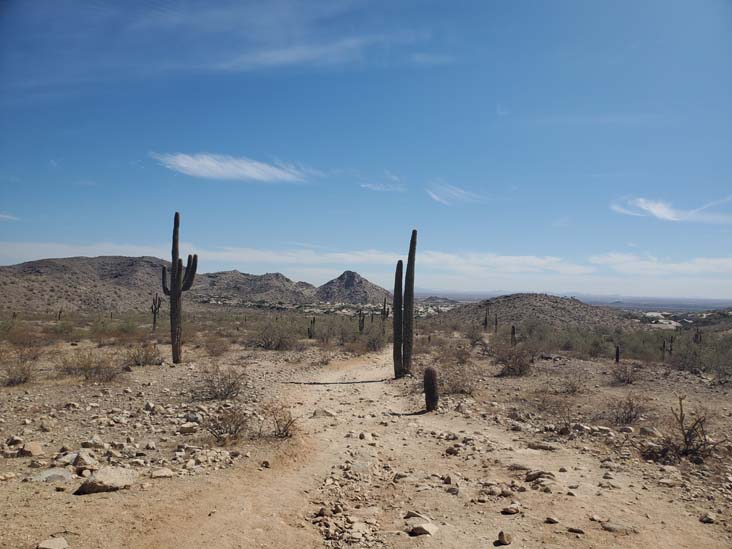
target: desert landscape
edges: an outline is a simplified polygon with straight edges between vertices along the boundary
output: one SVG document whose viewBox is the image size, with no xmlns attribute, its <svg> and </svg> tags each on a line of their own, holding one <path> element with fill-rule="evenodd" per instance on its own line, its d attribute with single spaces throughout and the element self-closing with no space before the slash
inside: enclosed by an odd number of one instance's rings
<svg viewBox="0 0 732 549">
<path fill-rule="evenodd" d="M 471 0 L 0 0 L 0 549 L 701 549 L 732 549 L 732 1 Z"/>
<path fill-rule="evenodd" d="M 287 547 L 485 547 L 490 545 L 600 547 L 729 547 L 732 542 L 732 479 L 729 396 L 731 311 L 685 314 L 670 328 L 663 316 L 588 305 L 576 299 L 539 294 L 515 294 L 469 303 L 414 299 L 414 281 L 418 255 L 414 230 L 405 271 L 400 259 L 392 293 L 349 271 L 318 289 L 276 274 L 256 276 L 234 272 L 196 276 L 197 257 L 190 256 L 185 270 L 178 256 L 179 217 L 176 213 L 172 263 L 145 258 L 74 258 L 0 267 L 3 288 L 0 488 L 3 493 L 2 547 Z M 163 272 L 163 298 L 154 290 Z"/>
</svg>

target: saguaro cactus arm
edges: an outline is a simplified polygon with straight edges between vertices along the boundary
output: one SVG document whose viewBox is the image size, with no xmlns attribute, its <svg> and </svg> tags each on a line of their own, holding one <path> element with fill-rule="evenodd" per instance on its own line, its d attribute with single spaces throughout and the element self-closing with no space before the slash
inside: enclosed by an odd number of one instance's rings
<svg viewBox="0 0 732 549">
<path fill-rule="evenodd" d="M 162 287 L 164 295 L 169 296 L 170 296 L 170 290 L 168 286 L 167 275 L 167 269 L 164 265 L 162 268 Z"/>
<path fill-rule="evenodd" d="M 185 276 L 183 280 L 181 290 L 185 291 L 189 290 L 192 286 L 195 276 L 197 269 L 197 254 L 192 255 L 194 256 L 188 255 L 187 264 L 185 272 Z"/>
</svg>

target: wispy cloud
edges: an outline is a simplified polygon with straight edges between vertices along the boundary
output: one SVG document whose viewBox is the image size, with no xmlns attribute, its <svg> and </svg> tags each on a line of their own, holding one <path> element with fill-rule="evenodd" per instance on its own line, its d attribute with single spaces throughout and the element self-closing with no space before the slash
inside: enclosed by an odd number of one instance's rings
<svg viewBox="0 0 732 549">
<path fill-rule="evenodd" d="M 19 218 L 13 215 L 5 213 L 0 213 L 0 221 L 17 221 L 20 219 Z"/>
<path fill-rule="evenodd" d="M 664 260 L 650 255 L 643 256 L 635 254 L 616 252 L 589 257 L 589 262 L 594 265 L 604 266 L 618 273 L 626 275 L 657 276 L 692 275 L 696 276 L 720 274 L 732 274 L 732 257 L 699 257 L 681 261 Z"/>
<path fill-rule="evenodd" d="M 727 224 L 732 223 L 732 214 L 709 211 L 714 208 L 732 202 L 732 195 L 713 201 L 693 209 L 679 209 L 674 207 L 668 202 L 640 197 L 636 198 L 627 198 L 611 203 L 610 207 L 613 211 L 625 215 L 641 217 L 653 217 L 660 220 L 675 222 L 694 222 L 716 224 Z"/>
<path fill-rule="evenodd" d="M 436 202 L 444 205 L 449 206 L 461 203 L 473 203 L 485 201 L 485 197 L 480 195 L 453 185 L 441 183 L 432 183 L 425 190 L 429 197 Z"/>
<path fill-rule="evenodd" d="M 228 247 L 212 248 L 200 247 L 190 243 L 184 243 L 184 247 L 192 253 L 197 253 L 203 261 L 233 265 L 282 265 L 338 266 L 345 268 L 364 265 L 381 266 L 390 269 L 401 256 L 396 252 L 375 249 L 336 251 L 314 247 L 282 249 L 269 249 L 242 247 Z M 420 253 L 420 262 L 425 268 L 439 272 L 475 276 L 487 276 L 493 273 L 542 273 L 585 274 L 594 271 L 593 266 L 581 265 L 553 256 L 512 256 L 479 252 L 447 252 L 427 250 Z M 167 245 L 140 245 L 105 243 L 77 244 L 33 242 L 0 242 L 0 263 L 18 262 L 51 257 L 118 255 L 166 257 L 169 253 Z"/>
<path fill-rule="evenodd" d="M 363 183 L 359 187 L 373 191 L 380 192 L 404 192 L 406 189 L 404 185 L 400 183 Z"/>
<path fill-rule="evenodd" d="M 223 61 L 206 65 L 206 69 L 225 71 L 244 71 L 260 68 L 299 65 L 338 65 L 363 59 L 368 48 L 391 43 L 396 38 L 384 36 L 353 36 L 331 42 L 312 44 L 296 44 L 279 48 L 261 49 L 244 53 Z"/>
<path fill-rule="evenodd" d="M 268 183 L 281 182 L 293 183 L 305 181 L 308 177 L 317 173 L 316 171 L 289 164 L 280 163 L 270 164 L 246 158 L 204 153 L 190 155 L 181 153 L 167 154 L 152 153 L 149 155 L 168 169 L 194 177 L 221 180 L 230 180 L 264 182 Z"/>
<path fill-rule="evenodd" d="M 454 63 L 455 59 L 453 56 L 445 54 L 419 52 L 411 55 L 411 60 L 414 64 L 424 66 L 437 66 L 448 65 Z"/>
</svg>

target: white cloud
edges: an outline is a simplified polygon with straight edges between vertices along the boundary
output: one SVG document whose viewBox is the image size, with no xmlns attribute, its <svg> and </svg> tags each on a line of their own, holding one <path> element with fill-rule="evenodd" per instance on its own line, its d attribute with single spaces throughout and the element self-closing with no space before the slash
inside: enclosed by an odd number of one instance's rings
<svg viewBox="0 0 732 549">
<path fill-rule="evenodd" d="M 0 213 L 0 221 L 17 221 L 20 219 L 19 218 L 13 215 L 5 213 Z"/>
<path fill-rule="evenodd" d="M 414 53 L 411 57 L 412 62 L 417 65 L 426 66 L 439 66 L 452 64 L 455 60 L 453 56 L 445 54 L 427 53 Z"/>
<path fill-rule="evenodd" d="M 320 44 L 298 44 L 280 48 L 256 50 L 235 56 L 222 62 L 209 65 L 204 68 L 223 71 L 243 71 L 261 68 L 313 64 L 334 65 L 341 64 L 363 58 L 366 48 L 390 41 L 384 37 L 376 36 L 361 36 L 344 38 L 333 42 Z"/>
<path fill-rule="evenodd" d="M 222 180 L 254 181 L 271 183 L 276 182 L 301 182 L 306 180 L 308 176 L 316 173 L 315 171 L 292 165 L 280 163 L 276 164 L 269 164 L 244 157 L 240 157 L 203 153 L 190 155 L 181 153 L 167 154 L 152 153 L 149 155 L 166 168 L 194 177 Z"/>
<path fill-rule="evenodd" d="M 404 185 L 400 183 L 364 183 L 359 186 L 372 191 L 383 192 L 404 192 L 406 189 Z"/>
<path fill-rule="evenodd" d="M 474 203 L 483 201 L 485 198 L 477 194 L 453 185 L 440 183 L 434 183 L 425 188 L 426 192 L 431 199 L 441 204 L 448 206 L 460 203 Z"/>
<path fill-rule="evenodd" d="M 662 221 L 680 222 L 684 221 L 717 224 L 727 224 L 732 223 L 732 214 L 708 211 L 711 209 L 727 203 L 732 202 L 732 195 L 710 202 L 694 209 L 681 209 L 675 208 L 668 202 L 640 197 L 634 198 L 627 198 L 609 205 L 613 211 L 626 215 L 642 217 L 653 217 Z"/>
<path fill-rule="evenodd" d="M 651 256 L 642 256 L 635 254 L 613 252 L 590 257 L 589 262 L 595 265 L 605 266 L 618 273 L 626 275 L 657 276 L 691 275 L 696 276 L 716 275 L 721 274 L 732 275 L 732 257 L 719 257 L 715 258 L 705 257 L 700 257 L 682 261 L 674 261 L 664 260 Z"/>
</svg>

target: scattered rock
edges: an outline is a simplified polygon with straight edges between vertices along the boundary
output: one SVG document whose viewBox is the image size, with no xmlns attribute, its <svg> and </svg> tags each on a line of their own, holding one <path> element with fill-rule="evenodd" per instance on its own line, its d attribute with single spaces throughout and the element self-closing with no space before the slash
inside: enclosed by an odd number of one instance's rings
<svg viewBox="0 0 732 549">
<path fill-rule="evenodd" d="M 135 482 L 137 476 L 134 471 L 120 467 L 106 466 L 97 471 L 84 482 L 73 494 L 80 495 L 92 494 L 102 492 L 110 492 L 128 488 Z"/>
<path fill-rule="evenodd" d="M 35 441 L 31 441 L 24 444 L 20 450 L 18 455 L 22 457 L 35 457 L 44 455 L 43 447 L 40 442 Z"/>
<path fill-rule="evenodd" d="M 513 540 L 512 535 L 501 530 L 498 535 L 498 539 L 494 543 L 494 545 L 499 546 L 506 546 L 511 544 Z"/>
<path fill-rule="evenodd" d="M 437 526 L 429 522 L 415 525 L 410 528 L 409 533 L 410 536 L 415 536 L 428 535 L 432 536 L 436 534 L 438 530 Z"/>
<path fill-rule="evenodd" d="M 150 475 L 152 479 L 167 478 L 171 478 L 174 476 L 174 472 L 168 468 L 164 467 L 152 471 Z"/>
<path fill-rule="evenodd" d="M 36 549 L 68 549 L 69 547 L 68 543 L 65 538 L 61 537 L 47 539 L 37 544 Z"/>
<path fill-rule="evenodd" d="M 716 516 L 714 513 L 708 512 L 702 515 L 699 519 L 699 521 L 705 524 L 712 524 L 716 522 Z"/>
</svg>

